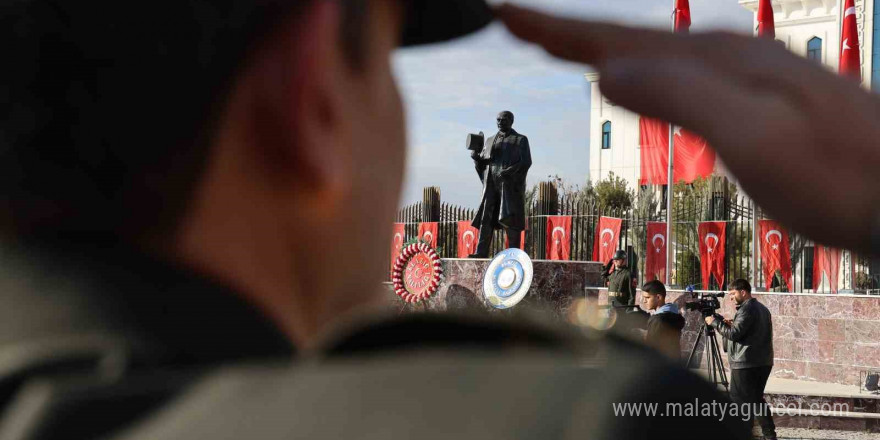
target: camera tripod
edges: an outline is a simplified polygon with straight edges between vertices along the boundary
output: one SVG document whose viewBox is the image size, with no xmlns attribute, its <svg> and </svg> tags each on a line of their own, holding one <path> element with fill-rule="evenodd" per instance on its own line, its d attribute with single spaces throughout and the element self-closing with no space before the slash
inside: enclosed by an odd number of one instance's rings
<svg viewBox="0 0 880 440">
<path fill-rule="evenodd" d="M 708 371 L 714 385 L 722 385 L 726 391 L 729 391 L 729 384 L 721 355 L 718 346 L 715 330 L 710 326 L 704 322 L 691 350 L 686 364 L 686 368 L 690 368 L 692 359 L 699 344 L 700 338 L 705 338 L 704 351 L 704 356 L 707 360 Z"/>
</svg>

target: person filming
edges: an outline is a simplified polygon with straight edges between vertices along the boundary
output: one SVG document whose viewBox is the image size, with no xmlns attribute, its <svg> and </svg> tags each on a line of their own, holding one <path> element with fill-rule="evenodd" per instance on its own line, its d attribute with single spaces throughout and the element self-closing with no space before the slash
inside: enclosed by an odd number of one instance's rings
<svg viewBox="0 0 880 440">
<path fill-rule="evenodd" d="M 764 390 L 773 365 L 772 320 L 770 311 L 751 295 L 751 286 L 746 279 L 737 279 L 731 285 L 729 296 L 736 304 L 737 311 L 732 321 L 726 321 L 719 315 L 705 317 L 706 323 L 714 328 L 727 340 L 727 349 L 731 371 L 730 396 L 734 403 L 751 405 L 750 412 L 759 422 L 765 439 L 776 439 L 775 425 L 764 397 Z"/>
</svg>

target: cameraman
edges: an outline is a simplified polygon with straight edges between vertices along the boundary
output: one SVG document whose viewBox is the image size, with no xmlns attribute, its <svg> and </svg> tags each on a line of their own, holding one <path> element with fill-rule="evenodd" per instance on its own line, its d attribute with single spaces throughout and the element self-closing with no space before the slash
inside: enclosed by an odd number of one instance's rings
<svg viewBox="0 0 880 440">
<path fill-rule="evenodd" d="M 706 323 L 714 327 L 728 342 L 727 349 L 731 371 L 730 394 L 731 400 L 738 404 L 752 404 L 750 415 L 754 414 L 760 425 L 765 439 L 776 439 L 775 425 L 764 397 L 764 390 L 773 365 L 772 324 L 771 314 L 767 308 L 752 297 L 750 284 L 744 279 L 737 279 L 731 285 L 730 296 L 737 305 L 737 311 L 732 321 L 725 321 L 718 315 L 705 317 Z"/>
<path fill-rule="evenodd" d="M 627 265 L 627 253 L 623 250 L 618 250 L 614 255 L 612 260 L 606 265 L 603 272 L 603 276 L 608 283 L 608 298 L 612 306 L 635 305 L 635 290 L 633 284 L 633 277 L 631 272 Z M 613 264 L 614 272 L 609 272 Z M 632 312 L 628 308 L 627 312 Z"/>
<path fill-rule="evenodd" d="M 657 280 L 647 282 L 642 287 L 642 293 L 641 302 L 644 309 L 654 312 L 647 322 L 647 332 L 645 336 L 645 343 L 672 359 L 679 360 L 681 356 L 680 342 L 682 329 L 685 325 L 685 320 L 676 304 L 672 303 L 666 303 L 666 290 L 664 284 Z"/>
</svg>

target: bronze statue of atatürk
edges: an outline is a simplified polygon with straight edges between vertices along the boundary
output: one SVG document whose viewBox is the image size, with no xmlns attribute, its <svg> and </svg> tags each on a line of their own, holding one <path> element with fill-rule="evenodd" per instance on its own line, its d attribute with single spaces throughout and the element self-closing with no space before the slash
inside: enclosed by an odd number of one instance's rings
<svg viewBox="0 0 880 440">
<path fill-rule="evenodd" d="M 526 175 L 532 163 L 528 138 L 513 130 L 514 115 L 508 111 L 502 111 L 497 117 L 498 134 L 489 137 L 481 146 L 478 141 L 482 136 L 472 135 L 468 137 L 468 146 L 478 174 L 483 185 L 482 202 L 471 225 L 480 230 L 477 250 L 470 258 L 487 258 L 493 232 L 496 228 L 503 227 L 507 234 L 509 248 L 520 248 L 521 231 L 525 230 L 525 205 Z"/>
</svg>

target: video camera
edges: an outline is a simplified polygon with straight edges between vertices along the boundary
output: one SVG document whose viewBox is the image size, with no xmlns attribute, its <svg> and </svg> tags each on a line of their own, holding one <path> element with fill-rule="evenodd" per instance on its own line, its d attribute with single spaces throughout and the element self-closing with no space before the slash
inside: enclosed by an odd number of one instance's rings
<svg viewBox="0 0 880 440">
<path fill-rule="evenodd" d="M 697 300 L 685 303 L 685 310 L 698 311 L 704 316 L 702 317 L 714 316 L 717 310 L 721 308 L 721 304 L 719 299 L 725 297 L 725 292 L 711 293 L 694 293 L 693 286 L 689 286 L 686 291 L 695 295 Z"/>
</svg>

